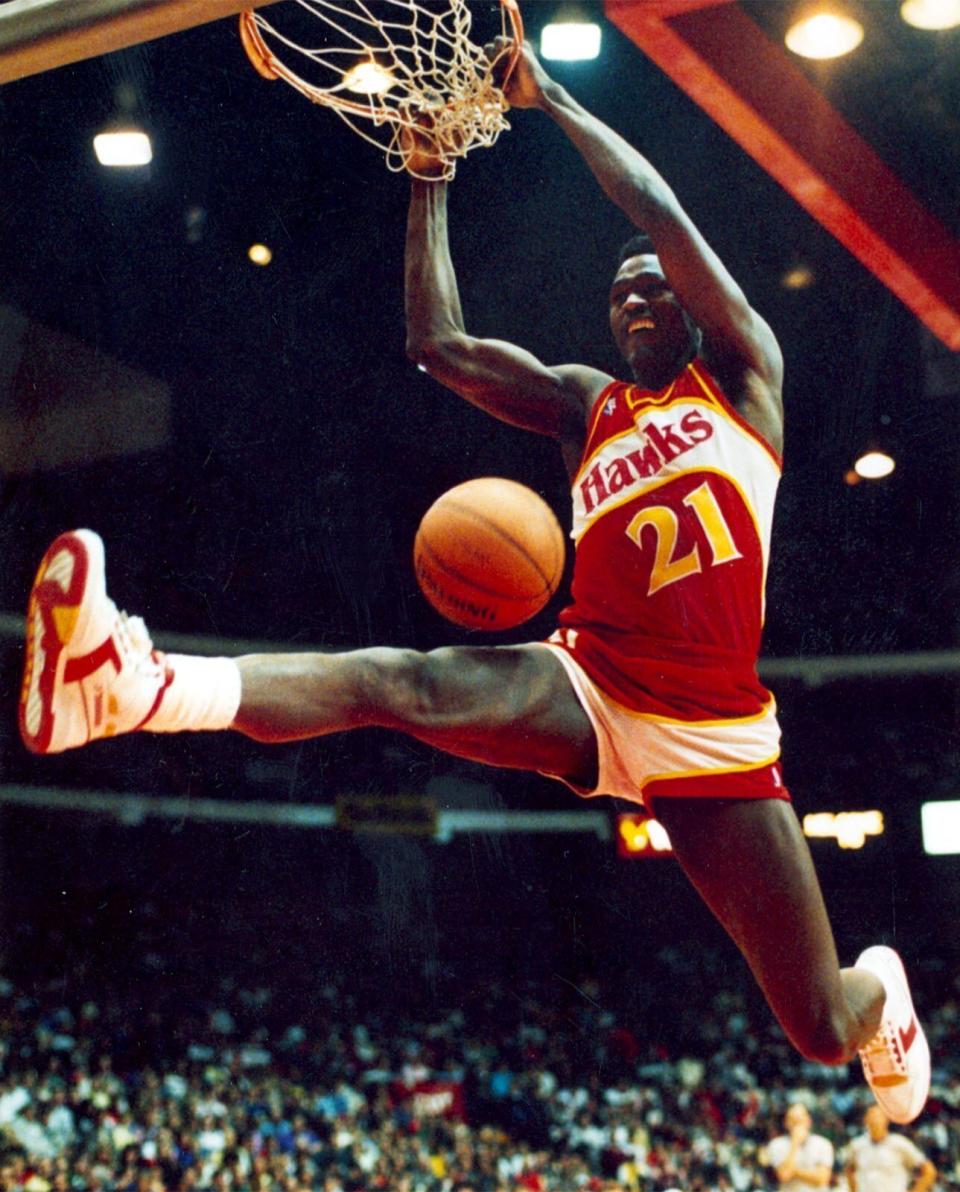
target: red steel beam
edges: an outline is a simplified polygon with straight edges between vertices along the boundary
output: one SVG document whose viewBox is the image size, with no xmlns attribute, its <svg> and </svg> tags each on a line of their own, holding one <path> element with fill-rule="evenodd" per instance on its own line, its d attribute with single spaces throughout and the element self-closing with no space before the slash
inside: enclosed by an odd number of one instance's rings
<svg viewBox="0 0 960 1192">
<path fill-rule="evenodd" d="M 606 15 L 805 208 L 917 315 L 926 326 L 951 349 L 960 351 L 960 242 L 932 216 L 777 45 L 732 0 L 605 0 Z"/>
</svg>

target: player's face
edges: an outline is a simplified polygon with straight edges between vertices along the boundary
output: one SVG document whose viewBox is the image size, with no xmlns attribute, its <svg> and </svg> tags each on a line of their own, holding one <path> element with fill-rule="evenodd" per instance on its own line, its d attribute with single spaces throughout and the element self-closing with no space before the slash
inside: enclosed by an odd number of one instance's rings
<svg viewBox="0 0 960 1192">
<path fill-rule="evenodd" d="M 667 282 L 657 257 L 650 253 L 629 258 L 620 266 L 610 291 L 610 323 L 613 334 L 621 353 L 641 382 L 683 366 L 694 353 L 694 329 Z"/>
</svg>

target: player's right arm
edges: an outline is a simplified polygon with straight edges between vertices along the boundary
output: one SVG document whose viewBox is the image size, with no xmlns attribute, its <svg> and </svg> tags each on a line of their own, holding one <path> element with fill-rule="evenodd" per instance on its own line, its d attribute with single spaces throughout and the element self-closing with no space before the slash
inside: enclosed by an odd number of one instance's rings
<svg viewBox="0 0 960 1192">
<path fill-rule="evenodd" d="M 608 197 L 617 205 L 635 226 L 650 236 L 668 282 L 680 304 L 703 334 L 703 354 L 729 397 L 747 418 L 778 448 L 782 435 L 781 395 L 784 360 L 770 325 L 754 310 L 747 297 L 687 214 L 671 187 L 645 156 L 575 100 L 561 85 L 547 75 L 532 49 L 525 43 L 505 92 L 513 107 L 538 109 L 549 115 L 574 145 Z M 494 59 L 505 48 L 506 39 L 497 39 L 487 50 Z"/>
<path fill-rule="evenodd" d="M 553 438 L 575 453 L 583 443 L 587 414 L 598 394 L 611 378 L 598 370 L 576 365 L 547 366 L 523 348 L 500 340 L 475 338 L 466 332 L 448 241 L 447 222 L 447 183 L 413 180 L 408 220 L 405 265 L 405 297 L 408 356 L 449 389 L 503 421 Z"/>
</svg>

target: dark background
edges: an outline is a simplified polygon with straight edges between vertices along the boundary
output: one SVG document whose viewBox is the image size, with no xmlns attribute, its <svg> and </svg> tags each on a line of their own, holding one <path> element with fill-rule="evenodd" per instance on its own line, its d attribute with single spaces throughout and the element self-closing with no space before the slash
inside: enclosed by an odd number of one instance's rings
<svg viewBox="0 0 960 1192">
<path fill-rule="evenodd" d="M 474 475 L 520 479 L 542 493 L 568 527 L 565 473 L 553 445 L 489 419 L 417 372 L 404 356 L 402 253 L 407 185 L 333 116 L 249 69 L 230 20 L 0 88 L 0 303 L 170 387 L 172 420 L 166 445 L 56 468 L 12 471 L 0 491 L 0 610 L 22 612 L 37 560 L 56 532 L 86 523 L 105 537 L 112 594 L 155 629 L 340 648 L 379 643 L 420 646 L 480 639 L 448 625 L 425 604 L 412 575 L 411 546 L 418 519 L 441 491 Z M 957 643 L 957 389 L 934 381 L 957 364 L 901 305 L 605 21 L 600 60 L 550 69 L 580 99 L 650 156 L 781 340 L 786 359 L 787 447 L 768 583 L 768 658 L 954 649 Z M 618 862 L 611 844 L 578 837 L 468 837 L 450 843 L 171 822 L 121 826 L 109 818 L 8 809 L 1 812 L 8 964 L 37 965 L 35 928 L 68 975 L 98 939 L 110 939 L 118 971 L 150 930 L 162 931 L 170 955 L 215 957 L 225 912 L 259 926 L 261 960 L 277 966 L 305 956 L 349 970 L 404 965 L 431 980 L 453 964 L 476 971 L 524 965 L 569 974 L 612 967 L 632 981 L 672 939 L 692 955 L 720 941 L 670 862 Z M 840 681 L 812 690 L 797 679 L 776 684 L 785 734 L 785 773 L 800 812 L 881 807 L 889 830 L 857 854 L 814 843 L 844 957 L 882 936 L 934 974 L 957 958 L 960 862 L 925 858 L 919 842 L 919 803 L 957 794 L 957 682 L 949 677 Z M 539 114 L 518 112 L 497 146 L 461 162 L 451 195 L 451 234 L 468 330 L 514 340 L 549 362 L 578 361 L 617 371 L 606 321 L 606 291 L 627 227 L 558 130 Z M 445 806 L 551 809 L 576 806 L 557 783 L 458 763 L 382 732 L 270 750 L 240 739 L 136 737 L 58 758 L 31 760 L 15 735 L 20 646 L 3 641 L 0 783 L 310 804 L 354 792 L 432 793 Z M 870 48 L 810 74 L 941 219 L 960 232 L 956 160 L 960 31 L 934 35 L 905 30 L 891 2 L 869 4 Z M 94 161 L 90 138 L 113 112 L 118 85 L 133 86 L 155 146 L 152 166 L 109 172 Z M 898 460 L 889 480 L 852 486 L 843 479 L 861 448 L 881 438 Z M 540 617 L 499 641 L 547 636 L 563 594 Z M 781 287 L 782 272 L 800 262 L 813 269 L 814 285 L 796 292 Z M 789 5 L 769 2 L 747 6 L 775 36 Z M 14 384 L 0 407 L 29 424 L 31 406 Z M 253 239 L 273 247 L 273 264 L 258 270 L 245 257 Z M 554 8 L 543 0 L 524 7 L 532 37 Z M 727 952 L 731 982 L 744 978 L 738 959 Z"/>
</svg>

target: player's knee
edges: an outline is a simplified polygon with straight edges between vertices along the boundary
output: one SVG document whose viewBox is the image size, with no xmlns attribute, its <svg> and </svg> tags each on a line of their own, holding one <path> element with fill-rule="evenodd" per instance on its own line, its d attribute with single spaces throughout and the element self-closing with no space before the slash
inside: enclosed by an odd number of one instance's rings
<svg viewBox="0 0 960 1192">
<path fill-rule="evenodd" d="M 374 714 L 376 719 L 386 724 L 404 719 L 417 702 L 417 692 L 421 684 L 420 673 L 425 655 L 414 650 L 387 648 L 371 648 L 364 652 L 357 678 L 356 702 L 365 714 Z"/>
<path fill-rule="evenodd" d="M 535 663 L 520 652 L 498 651 L 494 662 L 487 651 L 445 646 L 426 653 L 403 649 L 366 650 L 359 702 L 368 713 L 374 709 L 381 726 L 413 730 L 452 730 L 476 727 L 481 721 L 484 727 L 513 723 L 528 713 L 531 702 L 542 696 L 537 685 L 543 686 L 543 678 Z"/>
<path fill-rule="evenodd" d="M 826 1011 L 820 1018 L 812 1022 L 801 1037 L 794 1040 L 796 1047 L 806 1059 L 829 1066 L 837 1066 L 848 1062 L 854 1056 L 856 1049 L 850 1013 Z"/>
<path fill-rule="evenodd" d="M 429 728 L 444 714 L 448 701 L 445 694 L 448 685 L 448 662 L 435 656 L 443 651 L 428 654 L 408 649 L 373 649 L 368 652 L 361 681 L 363 689 L 362 701 L 369 708 L 380 708 L 384 725 L 411 728 Z"/>
</svg>

